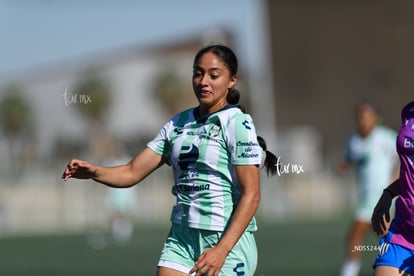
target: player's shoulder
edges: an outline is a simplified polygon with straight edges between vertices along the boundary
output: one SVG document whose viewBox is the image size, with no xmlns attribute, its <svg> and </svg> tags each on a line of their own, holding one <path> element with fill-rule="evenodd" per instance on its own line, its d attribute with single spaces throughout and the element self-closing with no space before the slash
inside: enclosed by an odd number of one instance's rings
<svg viewBox="0 0 414 276">
<path fill-rule="evenodd" d="M 174 115 L 170 120 L 173 124 L 177 124 L 179 122 L 183 122 L 194 119 L 194 113 L 196 108 L 194 107 L 193 107 L 182 111 Z"/>
<path fill-rule="evenodd" d="M 238 119 L 242 119 L 251 118 L 250 114 L 243 112 L 238 106 L 234 105 L 228 105 L 217 113 L 218 116 L 222 119 L 227 119 L 231 120 Z"/>
<path fill-rule="evenodd" d="M 230 135 L 236 132 L 241 133 L 248 132 L 255 133 L 255 125 L 252 118 L 249 114 L 244 112 L 239 108 L 236 105 L 235 108 L 230 107 L 222 111 L 220 115 L 220 123 L 225 132 Z"/>
</svg>

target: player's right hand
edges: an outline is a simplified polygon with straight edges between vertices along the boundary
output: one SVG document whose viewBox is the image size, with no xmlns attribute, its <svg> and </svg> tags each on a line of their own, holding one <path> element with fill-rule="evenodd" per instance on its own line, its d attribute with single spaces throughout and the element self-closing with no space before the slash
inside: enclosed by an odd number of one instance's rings
<svg viewBox="0 0 414 276">
<path fill-rule="evenodd" d="M 393 199 L 390 193 L 386 192 L 384 192 L 378 202 L 374 209 L 371 219 L 371 222 L 373 230 L 380 236 L 387 234 L 390 223 L 390 209 L 392 202 Z"/>
<path fill-rule="evenodd" d="M 65 182 L 66 181 L 70 178 L 84 179 L 88 179 L 92 178 L 96 176 L 97 167 L 85 161 L 80 160 L 76 159 L 72 159 L 67 166 L 63 173 L 62 178 Z"/>
</svg>

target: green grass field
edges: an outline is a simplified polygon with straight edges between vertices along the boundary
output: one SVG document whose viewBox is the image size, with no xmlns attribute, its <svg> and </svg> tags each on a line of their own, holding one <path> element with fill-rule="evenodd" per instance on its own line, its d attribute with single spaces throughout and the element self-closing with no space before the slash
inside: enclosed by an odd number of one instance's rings
<svg viewBox="0 0 414 276">
<path fill-rule="evenodd" d="M 0 238 L 0 275 L 9 276 L 84 276 L 104 276 L 155 275 L 156 266 L 162 245 L 168 232 L 167 227 L 154 227 L 142 225 L 137 225 L 133 238 L 128 244 L 102 243 L 110 240 L 110 236 L 104 233 L 96 234 L 83 234 L 14 237 Z M 259 263 L 255 276 L 267 276 L 282 275 L 286 276 L 313 275 L 322 275 L 333 276 L 337 275 L 344 255 L 344 241 L 349 221 L 345 219 L 334 219 L 334 220 L 315 222 L 295 222 L 271 224 L 259 223 L 260 228 L 256 235 L 259 252 Z M 377 252 L 364 252 L 361 275 L 372 275 L 371 265 Z M 377 245 L 377 238 L 372 234 L 364 244 L 369 245 Z M 91 239 L 95 245 L 91 248 Z"/>
</svg>

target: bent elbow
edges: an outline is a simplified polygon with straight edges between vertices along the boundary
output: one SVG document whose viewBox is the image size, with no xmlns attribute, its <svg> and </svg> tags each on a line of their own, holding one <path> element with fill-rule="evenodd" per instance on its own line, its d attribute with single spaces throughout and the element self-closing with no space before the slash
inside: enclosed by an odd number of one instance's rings
<svg viewBox="0 0 414 276">
<path fill-rule="evenodd" d="M 261 193 L 259 192 L 257 192 L 254 197 L 253 199 L 255 204 L 258 205 L 260 204 L 261 198 Z"/>
<path fill-rule="evenodd" d="M 260 203 L 261 199 L 261 195 L 260 192 L 253 192 L 251 193 L 250 193 L 248 197 L 249 199 L 250 206 L 254 206 L 256 209 Z"/>
</svg>

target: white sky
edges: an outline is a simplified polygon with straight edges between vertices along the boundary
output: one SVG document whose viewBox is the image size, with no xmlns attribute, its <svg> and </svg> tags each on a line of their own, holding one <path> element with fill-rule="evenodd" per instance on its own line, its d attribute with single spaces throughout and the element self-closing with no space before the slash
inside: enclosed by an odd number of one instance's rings
<svg viewBox="0 0 414 276">
<path fill-rule="evenodd" d="M 167 42 L 181 36 L 196 34 L 202 30 L 223 26 L 235 32 L 239 50 L 239 60 L 249 65 L 249 70 L 255 69 L 262 61 L 261 52 L 264 32 L 261 12 L 261 1 L 251 0 L 211 0 L 207 1 L 193 0 L 153 0 L 149 1 L 139 0 L 72 0 L 0 0 L 0 78 L 5 79 L 9 74 L 18 73 L 26 69 L 55 62 L 76 58 L 91 54 L 133 45 L 153 45 L 157 43 Z"/>
</svg>

